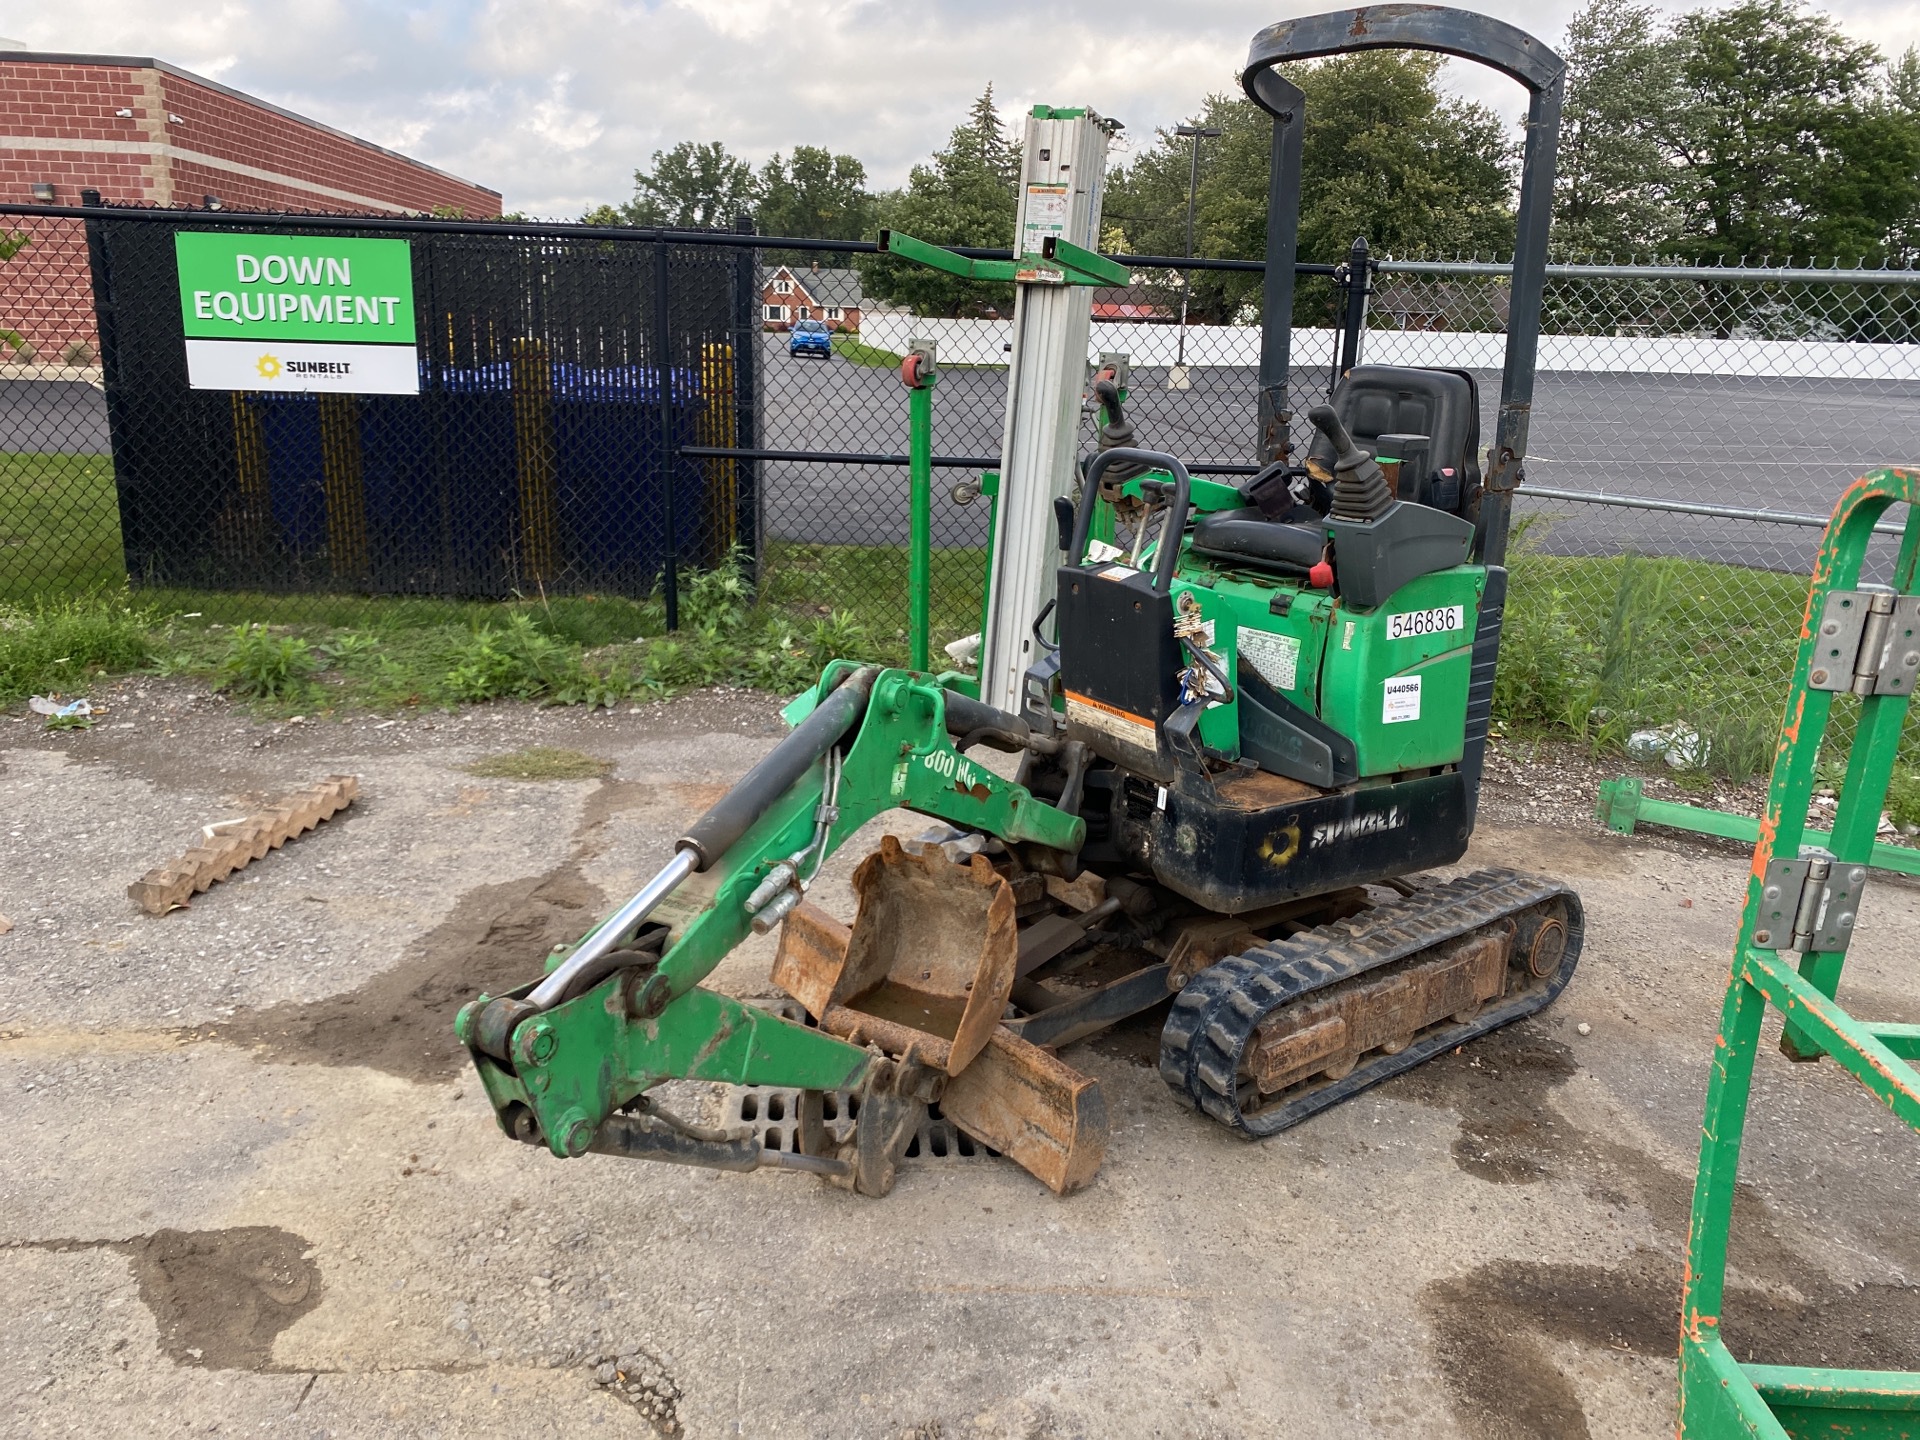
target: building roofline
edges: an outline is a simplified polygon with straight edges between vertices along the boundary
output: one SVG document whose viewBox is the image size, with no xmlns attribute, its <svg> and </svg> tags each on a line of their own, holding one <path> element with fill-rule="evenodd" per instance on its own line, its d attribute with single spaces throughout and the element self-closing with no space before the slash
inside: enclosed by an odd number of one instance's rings
<svg viewBox="0 0 1920 1440">
<path fill-rule="evenodd" d="M 327 133 L 350 143 L 429 172 L 456 183 L 500 198 L 502 193 L 418 159 L 387 148 L 259 97 L 152 57 L 146 57 L 21 50 L 0 50 L 0 64 L 21 63 L 88 65 L 101 67 L 157 70 L 208 88 L 261 109 Z"/>
</svg>

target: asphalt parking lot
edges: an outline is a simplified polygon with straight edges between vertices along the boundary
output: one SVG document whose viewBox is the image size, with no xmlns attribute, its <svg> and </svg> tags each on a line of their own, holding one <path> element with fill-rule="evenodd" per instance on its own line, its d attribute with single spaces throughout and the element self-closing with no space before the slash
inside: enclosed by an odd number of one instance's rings
<svg viewBox="0 0 1920 1440">
<path fill-rule="evenodd" d="M 770 699 L 728 692 L 617 714 L 502 706 L 392 720 L 260 723 L 181 681 L 141 677 L 109 687 L 110 713 L 93 731 L 50 736 L 17 711 L 0 724 L 0 1088 L 9 1130 L 0 1184 L 0 1431 L 11 1435 L 228 1433 L 321 1436 L 1289 1437 L 1638 1437 L 1670 1433 L 1678 1282 L 1704 1080 L 1747 859 L 1732 848 L 1608 834 L 1586 819 L 1589 777 L 1534 750 L 1500 752 L 1470 863 L 1512 863 L 1567 877 L 1588 907 L 1588 950 L 1570 989 L 1552 1009 L 1257 1146 L 1176 1107 L 1151 1064 L 1151 1034 L 1123 1033 L 1066 1053 L 1105 1087 L 1115 1134 L 1095 1185 L 1065 1200 L 992 1158 L 912 1161 L 892 1196 L 867 1201 L 801 1176 L 722 1175 L 599 1157 L 564 1163 L 501 1138 L 449 1032 L 454 1009 L 477 985 L 509 983 L 656 868 L 677 830 L 769 747 L 780 728 Z M 1831 1066 L 1793 1067 L 1767 1049 L 1759 1067 L 1726 1326 L 1740 1357 L 1912 1368 L 1920 1354 L 1914 1150 L 1906 1131 Z M 335 771 L 360 776 L 352 810 L 162 919 L 137 911 L 124 887 L 218 821 Z M 1920 1021 L 1910 954 L 1920 889 L 1875 879 L 1842 995 L 1863 1016 Z M 477 780 L 467 763 L 529 744 L 568 746 L 611 763 L 600 780 Z M 729 958 L 712 983 L 741 996 L 767 993 L 768 945 L 756 941 Z M 848 916 L 852 846 L 837 856 L 819 898 Z"/>
</svg>

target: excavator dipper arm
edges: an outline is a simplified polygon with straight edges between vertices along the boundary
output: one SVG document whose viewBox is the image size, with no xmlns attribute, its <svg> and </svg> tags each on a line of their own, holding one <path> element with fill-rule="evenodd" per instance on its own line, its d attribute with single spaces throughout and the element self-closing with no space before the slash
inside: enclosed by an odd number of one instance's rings
<svg viewBox="0 0 1920 1440">
<path fill-rule="evenodd" d="M 545 979 L 498 997 L 482 996 L 462 1009 L 456 1023 L 505 1132 L 569 1158 L 593 1150 L 741 1169 L 768 1163 L 851 1174 L 860 1161 L 754 1154 L 738 1138 L 700 1131 L 648 1110 L 644 1092 L 670 1078 L 862 1093 L 879 1113 L 890 1095 L 904 1106 L 931 1098 L 938 1079 L 908 1058 L 900 1062 L 700 987 L 699 982 L 755 928 L 768 929 L 793 908 L 818 865 L 866 822 L 890 808 L 908 809 L 1002 838 L 1075 853 L 1086 838 L 1084 823 L 959 753 L 953 737 L 984 735 L 1001 748 L 1053 749 L 1060 742 L 917 673 L 837 665 L 788 714 L 801 722 L 778 747 L 678 841 L 675 859 L 655 882 L 574 945 L 555 948 Z"/>
</svg>

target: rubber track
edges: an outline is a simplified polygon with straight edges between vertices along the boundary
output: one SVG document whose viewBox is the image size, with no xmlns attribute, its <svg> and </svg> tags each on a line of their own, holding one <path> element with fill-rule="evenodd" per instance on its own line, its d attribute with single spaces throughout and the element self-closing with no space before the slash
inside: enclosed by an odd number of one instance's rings
<svg viewBox="0 0 1920 1440">
<path fill-rule="evenodd" d="M 1257 1137 L 1271 1135 L 1457 1045 L 1544 1008 L 1565 988 L 1579 957 L 1583 938 L 1583 911 L 1577 894 L 1555 880 L 1504 869 L 1489 869 L 1447 881 L 1346 919 L 1260 946 L 1203 970 L 1179 993 L 1161 1033 L 1161 1074 L 1178 1098 L 1238 1132 Z M 1567 944 L 1562 963 L 1547 985 L 1492 1005 L 1471 1021 L 1428 1029 L 1398 1055 L 1375 1054 L 1344 1077 L 1249 1117 L 1241 1112 L 1237 1074 L 1258 1023 L 1276 1010 L 1355 976 L 1417 956 L 1420 952 L 1556 898 L 1567 908 Z"/>
</svg>

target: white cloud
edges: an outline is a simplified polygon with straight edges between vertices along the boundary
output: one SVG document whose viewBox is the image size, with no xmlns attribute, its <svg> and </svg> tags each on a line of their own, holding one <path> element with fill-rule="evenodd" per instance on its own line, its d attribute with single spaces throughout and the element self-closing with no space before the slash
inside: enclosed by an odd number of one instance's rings
<svg viewBox="0 0 1920 1440">
<path fill-rule="evenodd" d="M 1089 104 L 1126 122 L 1129 147 L 1193 112 L 1205 92 L 1229 89 L 1252 34 L 1273 20 L 1323 7 L 1298 0 L 1050 0 L 927 0 L 910 7 L 893 0 L 422 0 L 404 6 L 371 0 L 315 0 L 295 7 L 250 0 L 184 7 L 166 0 L 68 0 L 56 7 L 0 3 L 0 30 L 40 49 L 155 55 L 503 191 L 508 207 L 559 217 L 630 194 L 632 170 L 678 139 L 719 139 L 755 161 L 803 142 L 858 154 L 878 184 L 900 184 L 909 166 L 938 146 L 989 80 L 1010 112 L 1036 102 Z M 1834 12 L 1851 31 L 1893 53 L 1920 37 L 1920 0 L 1839 0 Z M 1573 0 L 1496 0 L 1481 7 L 1558 42 Z M 1516 88 L 1493 73 L 1457 64 L 1449 72 L 1455 86 L 1513 116 L 1523 108 Z"/>
</svg>

